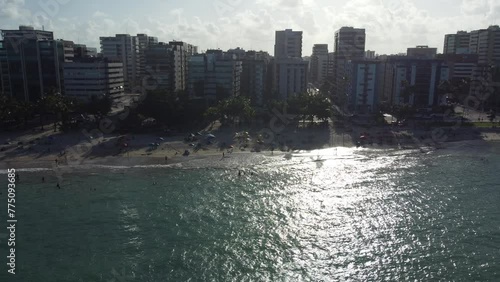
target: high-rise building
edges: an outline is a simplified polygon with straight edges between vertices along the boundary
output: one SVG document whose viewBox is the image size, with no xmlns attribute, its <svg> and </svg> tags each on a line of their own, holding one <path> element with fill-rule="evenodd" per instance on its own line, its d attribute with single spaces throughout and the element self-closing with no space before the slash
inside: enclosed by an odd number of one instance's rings
<svg viewBox="0 0 500 282">
<path fill-rule="evenodd" d="M 352 78 L 349 82 L 348 91 L 348 108 L 352 113 L 363 114 L 370 114 L 376 112 L 379 103 L 380 87 L 379 85 L 382 81 L 381 76 L 383 72 L 382 63 L 377 60 L 367 60 L 365 59 L 361 60 L 349 60 L 347 71 L 348 76 Z"/>
<path fill-rule="evenodd" d="M 175 87 L 180 90 L 186 90 L 187 88 L 188 82 L 187 82 L 189 70 L 188 68 L 188 64 L 190 57 L 197 53 L 197 47 L 182 41 L 170 41 L 169 44 L 174 50 L 179 52 L 178 71 L 176 74 L 179 84 Z"/>
<path fill-rule="evenodd" d="M 185 90 L 182 76 L 183 70 L 181 63 L 181 52 L 174 47 L 164 43 L 158 43 L 160 44 L 151 45 L 144 51 L 145 61 L 145 69 L 148 74 L 146 77 L 148 81 L 146 81 L 147 85 L 153 86 L 159 90 L 165 90 L 171 92 Z"/>
<path fill-rule="evenodd" d="M 476 70 L 478 62 L 478 58 L 477 54 L 443 54 L 436 57 L 443 61 L 449 69 L 449 76 L 450 80 L 461 80 L 463 79 L 470 80 Z"/>
<path fill-rule="evenodd" d="M 30 26 L 20 26 L 18 30 L 2 30 L 3 41 L 0 50 L 0 54 L 2 77 L 2 87 L 4 94 L 14 97 L 20 100 L 33 102 L 49 93 L 63 92 L 62 85 L 62 63 L 66 61 L 71 61 L 73 57 L 71 50 L 73 42 L 60 40 L 54 40 L 52 31 L 36 30 Z"/>
<path fill-rule="evenodd" d="M 335 52 L 337 57 L 348 60 L 353 59 L 363 59 L 365 55 L 365 44 L 366 38 L 365 29 L 349 27 L 343 27 L 335 32 Z"/>
<path fill-rule="evenodd" d="M 414 48 L 408 48 L 407 51 L 407 55 L 408 57 L 426 59 L 432 59 L 436 57 L 437 52 L 437 48 L 429 48 L 429 47 L 425 45 L 420 45 L 422 46 L 417 46 Z"/>
<path fill-rule="evenodd" d="M 108 96 L 112 98 L 118 98 L 124 94 L 124 82 L 123 65 L 121 62 L 105 59 L 90 58 L 82 58 L 75 62 L 68 62 L 64 63 L 64 83 L 65 95 L 82 100 L 90 100 L 93 96 L 98 97 Z"/>
<path fill-rule="evenodd" d="M 246 56 L 246 51 L 243 49 L 239 47 L 238 47 L 234 49 L 230 49 L 226 52 L 229 54 L 230 54 L 234 55 L 236 59 L 244 59 Z"/>
<path fill-rule="evenodd" d="M 137 68 L 138 68 L 137 73 L 138 78 L 141 79 L 141 86 L 143 83 L 142 79 L 146 74 L 145 50 L 151 45 L 153 45 L 158 44 L 158 39 L 155 37 L 149 36 L 146 34 L 137 34 L 136 39 L 137 47 L 138 45 Z"/>
<path fill-rule="evenodd" d="M 470 44 L 471 34 L 465 31 L 459 31 L 455 34 L 449 34 L 445 35 L 445 39 L 444 43 L 443 54 L 469 54 L 470 52 Z"/>
<path fill-rule="evenodd" d="M 85 58 L 97 57 L 97 49 L 95 48 L 88 47 L 84 44 L 74 44 L 74 60 L 76 61 L 80 59 Z"/>
<path fill-rule="evenodd" d="M 494 25 L 487 28 L 488 29 L 475 30 L 471 32 L 470 45 L 471 53 L 478 55 L 478 64 L 471 79 L 471 95 L 476 97 L 481 105 L 481 109 L 490 108 L 500 108 L 500 79 L 498 75 L 500 72 L 500 28 L 498 25 Z"/>
<path fill-rule="evenodd" d="M 333 86 L 330 91 L 334 95 L 332 99 L 334 103 L 339 104 L 338 106 L 347 106 L 343 98 L 350 93 L 348 87 L 350 85 L 352 78 L 348 75 L 350 71 L 349 61 L 354 60 L 363 60 L 365 56 L 365 48 L 366 38 L 365 29 L 350 27 L 343 27 L 335 32 L 335 48 L 334 67 L 332 80 Z"/>
<path fill-rule="evenodd" d="M 367 50 L 365 53 L 365 58 L 368 59 L 375 59 L 376 56 L 375 51 L 373 51 Z"/>
<path fill-rule="evenodd" d="M 491 26 L 486 29 L 476 30 L 472 31 L 470 37 L 470 49 L 472 54 L 478 54 L 478 64 L 500 64 L 500 27 L 496 25 L 495 26 Z"/>
<path fill-rule="evenodd" d="M 137 38 L 128 34 L 118 34 L 113 37 L 100 37 L 100 40 L 102 57 L 115 61 L 119 61 L 123 63 L 124 70 L 125 92 L 140 92 L 139 89 L 141 82 L 139 76 L 139 46 L 138 48 Z"/>
<path fill-rule="evenodd" d="M 325 81 L 327 77 L 328 73 L 328 63 L 329 59 L 328 54 L 328 44 L 315 44 L 313 47 L 311 59 L 310 64 L 310 79 L 312 83 L 316 84 L 317 87 L 321 86 Z"/>
<path fill-rule="evenodd" d="M 145 34 L 139 34 L 136 36 L 132 36 L 128 34 L 117 34 L 113 37 L 100 37 L 102 57 L 114 60 L 118 60 L 124 64 L 125 88 L 127 92 L 140 92 L 142 89 L 142 80 L 146 73 L 144 53 L 148 46 L 155 44 L 159 41 L 156 37 L 152 37 Z"/>
<path fill-rule="evenodd" d="M 275 59 L 275 90 L 278 96 L 276 98 L 280 100 L 286 100 L 293 95 L 297 95 L 303 93 L 307 91 L 307 76 L 308 62 L 303 60 L 300 58 L 288 58 L 286 59 Z"/>
<path fill-rule="evenodd" d="M 302 58 L 302 37 L 303 31 L 294 31 L 291 29 L 287 29 L 282 31 L 276 31 L 275 36 L 275 52 L 274 56 L 276 59 L 289 58 Z"/>
<path fill-rule="evenodd" d="M 242 62 L 235 59 L 233 55 L 226 54 L 220 50 L 207 50 L 206 54 L 199 54 L 191 56 L 189 60 L 188 93 L 191 99 L 204 99 L 207 103 L 212 104 L 219 100 L 234 96 L 240 95 L 241 84 Z"/>
<path fill-rule="evenodd" d="M 438 90 L 440 84 L 444 81 L 449 79 L 449 68 L 444 64 L 442 60 L 417 58 L 397 56 L 388 56 L 387 60 L 382 62 L 384 71 L 383 79 L 381 80 L 384 84 L 383 91 L 386 96 L 381 99 L 395 104 L 409 104 L 416 107 L 425 108 L 440 104 L 440 94 Z"/>
<path fill-rule="evenodd" d="M 266 100 L 268 100 L 272 90 L 272 76 L 268 76 L 272 72 L 271 61 L 271 56 L 266 52 L 247 51 L 242 60 L 241 89 L 241 94 L 250 98 L 252 105 L 262 106 Z"/>
<path fill-rule="evenodd" d="M 307 88 L 308 62 L 302 59 L 302 31 L 294 31 L 290 29 L 287 29 L 283 31 L 276 31 L 275 46 L 274 71 L 273 87 L 274 91 L 277 95 L 275 98 L 282 100 L 287 100 L 290 96 L 305 92 Z"/>
</svg>

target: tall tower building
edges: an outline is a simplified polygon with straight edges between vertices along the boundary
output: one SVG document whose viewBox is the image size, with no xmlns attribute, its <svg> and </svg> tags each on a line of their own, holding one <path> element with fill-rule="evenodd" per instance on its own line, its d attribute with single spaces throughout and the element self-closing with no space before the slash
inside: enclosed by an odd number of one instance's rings
<svg viewBox="0 0 500 282">
<path fill-rule="evenodd" d="M 291 29 L 287 29 L 282 31 L 276 31 L 275 44 L 275 58 L 302 58 L 302 37 L 303 31 L 294 31 Z"/>
<path fill-rule="evenodd" d="M 145 56 L 145 50 L 151 45 L 158 44 L 158 38 L 149 36 L 146 34 L 139 34 L 136 36 L 132 36 L 128 34 L 117 34 L 113 37 L 100 37 L 101 49 L 102 57 L 113 60 L 117 60 L 123 63 L 125 86 L 126 92 L 137 92 L 140 90 L 143 83 L 142 79 L 146 73 Z"/>
<path fill-rule="evenodd" d="M 113 37 L 100 37 L 100 40 L 102 57 L 121 62 L 123 64 L 124 72 L 125 92 L 135 92 L 137 86 L 139 86 L 139 62 L 138 64 L 139 51 L 136 37 L 125 34 L 118 34 Z"/>
<path fill-rule="evenodd" d="M 282 100 L 286 100 L 291 96 L 307 91 L 307 81 L 308 63 L 302 59 L 302 31 L 292 31 L 290 28 L 283 31 L 276 31 L 275 46 L 275 68 L 273 89 L 277 96 L 273 98 Z"/>
<path fill-rule="evenodd" d="M 479 99 L 481 109 L 500 107 L 500 77 L 498 77 L 500 72 L 500 28 L 497 24 L 484 29 L 472 31 L 470 38 L 470 49 L 472 54 L 477 54 L 478 58 L 478 62 L 477 67 L 471 79 L 471 94 Z"/>
<path fill-rule="evenodd" d="M 316 87 L 320 87 L 324 82 L 328 74 L 328 44 L 315 44 L 313 47 L 311 59 L 310 64 L 310 78 L 312 83 L 316 84 Z"/>
<path fill-rule="evenodd" d="M 6 95 L 14 97 L 20 100 L 33 102 L 47 94 L 53 92 L 63 92 L 62 85 L 62 63 L 71 61 L 73 57 L 73 41 L 54 40 L 52 31 L 36 30 L 30 26 L 20 26 L 18 30 L 2 30 L 3 41 L 0 42 L 0 66 L 2 85 L 2 92 Z"/>
<path fill-rule="evenodd" d="M 335 32 L 335 52 L 338 58 L 351 59 L 363 59 L 365 55 L 365 44 L 366 38 L 365 29 L 349 27 L 343 27 Z"/>
<path fill-rule="evenodd" d="M 363 60 L 365 56 L 365 48 L 366 38 L 365 29 L 350 27 L 343 27 L 335 32 L 335 52 L 334 65 L 333 82 L 332 95 L 333 93 L 332 101 L 338 106 L 344 107 L 347 106 L 348 96 L 350 95 L 349 86 L 352 80 L 349 76 L 349 61 L 354 60 Z"/>
<path fill-rule="evenodd" d="M 471 52 L 470 47 L 471 34 L 465 31 L 459 31 L 455 34 L 449 34 L 445 35 L 445 39 L 444 43 L 443 54 L 468 54 Z"/>
</svg>

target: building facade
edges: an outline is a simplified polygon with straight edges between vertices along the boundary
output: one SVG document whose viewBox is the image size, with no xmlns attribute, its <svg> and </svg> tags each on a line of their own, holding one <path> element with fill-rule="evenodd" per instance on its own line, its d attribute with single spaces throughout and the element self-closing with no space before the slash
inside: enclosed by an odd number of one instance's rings
<svg viewBox="0 0 500 282">
<path fill-rule="evenodd" d="M 76 98 L 80 100 L 87 101 L 93 97 L 99 97 L 108 96 L 112 98 L 118 98 L 124 94 L 124 77 L 123 64 L 118 61 L 113 61 L 106 59 L 88 58 L 84 58 L 76 62 L 70 62 L 64 63 L 64 83 L 65 95 L 67 96 Z"/>
<path fill-rule="evenodd" d="M 206 54 L 196 54 L 190 57 L 188 67 L 189 71 L 188 76 L 188 93 L 191 99 L 204 99 L 209 104 L 213 104 L 218 101 L 230 97 L 240 95 L 241 85 L 242 61 L 236 60 L 232 55 L 224 53 L 220 50 L 208 50 Z"/>
<path fill-rule="evenodd" d="M 382 65 L 380 61 L 372 60 L 351 60 L 348 64 L 348 76 L 352 78 L 349 82 L 348 91 L 349 95 L 348 97 L 349 109 L 352 113 L 361 114 L 369 114 L 377 112 L 379 102 L 380 88 L 379 84 L 382 80 L 380 75 L 383 71 Z"/>
<path fill-rule="evenodd" d="M 471 52 L 470 48 L 471 34 L 465 31 L 459 31 L 455 34 L 449 34 L 445 35 L 443 54 L 468 54 Z"/>
<path fill-rule="evenodd" d="M 365 48 L 366 38 L 365 29 L 350 27 L 343 27 L 335 32 L 335 48 L 334 46 L 335 53 L 333 65 L 334 67 L 333 71 L 331 92 L 333 95 L 333 102 L 343 107 L 347 106 L 346 102 L 344 98 L 348 95 L 350 91 L 348 87 L 351 83 L 349 75 L 350 71 L 349 61 L 354 60 L 363 60 L 365 56 Z"/>
<path fill-rule="evenodd" d="M 250 98 L 252 105 L 261 106 L 267 101 L 272 91 L 271 87 L 272 77 L 269 77 L 270 72 L 272 72 L 270 55 L 266 52 L 247 51 L 242 60 L 241 89 L 241 94 Z"/>
<path fill-rule="evenodd" d="M 139 34 L 136 36 L 132 36 L 128 34 L 117 34 L 113 37 L 100 37 L 101 49 L 102 58 L 107 58 L 115 61 L 117 60 L 123 63 L 124 67 L 125 88 L 127 92 L 135 93 L 143 91 L 142 90 L 143 79 L 146 74 L 145 57 L 144 59 L 145 50 L 151 45 L 158 44 L 158 38 L 149 36 L 146 34 Z"/>
<path fill-rule="evenodd" d="M 20 26 L 19 30 L 2 30 L 3 41 L 0 50 L 0 62 L 2 74 L 2 91 L 7 95 L 23 101 L 29 101 L 33 102 L 50 93 L 63 92 L 62 81 L 62 63 L 73 60 L 72 47 L 73 42 L 68 41 L 54 40 L 52 31 L 36 30 L 30 26 Z"/>
<path fill-rule="evenodd" d="M 275 99 L 282 100 L 287 100 L 290 96 L 299 94 L 307 91 L 308 79 L 307 80 L 309 62 L 302 60 L 302 31 L 294 31 L 290 29 L 288 29 L 281 31 L 276 31 L 275 46 L 274 67 L 273 90 Z"/>
<path fill-rule="evenodd" d="M 433 59 L 436 57 L 437 53 L 437 48 L 429 48 L 429 47 L 425 45 L 420 45 L 422 46 L 417 46 L 414 48 L 408 48 L 407 51 L 407 55 L 408 57 L 426 59 Z"/>
<path fill-rule="evenodd" d="M 425 108 L 434 106 L 440 104 L 441 99 L 439 91 L 439 86 L 444 81 L 449 80 L 449 69 L 442 60 L 432 59 L 423 59 L 407 57 L 393 56 L 389 56 L 383 64 L 384 77 L 381 81 L 384 83 L 383 90 L 387 96 L 383 99 L 394 104 L 408 104 L 420 108 Z"/>
<path fill-rule="evenodd" d="M 278 59 L 287 58 L 302 58 L 302 39 L 303 31 L 294 31 L 291 29 L 287 29 L 282 31 L 276 31 L 275 36 L 275 48 L 274 57 Z"/>
<path fill-rule="evenodd" d="M 328 44 L 315 44 L 313 47 L 312 54 L 310 62 L 310 82 L 314 84 L 319 88 L 324 83 L 328 75 L 328 67 L 329 59 Z"/>
<path fill-rule="evenodd" d="M 376 56 L 375 51 L 373 51 L 367 50 L 365 53 L 365 58 L 368 59 L 375 59 Z"/>
<path fill-rule="evenodd" d="M 159 90 L 173 92 L 183 90 L 183 82 L 181 78 L 181 74 L 183 70 L 181 64 L 181 52 L 175 48 L 165 43 L 160 43 L 155 45 L 151 45 L 144 51 L 145 62 L 145 70 L 148 74 L 144 82 L 146 86 Z"/>
<path fill-rule="evenodd" d="M 176 79 L 178 83 L 176 87 L 179 90 L 186 90 L 188 86 L 189 63 L 190 57 L 198 53 L 197 51 L 197 47 L 182 41 L 170 41 L 169 44 L 175 52 L 179 52 L 179 58 L 178 65 L 176 65 Z"/>
</svg>

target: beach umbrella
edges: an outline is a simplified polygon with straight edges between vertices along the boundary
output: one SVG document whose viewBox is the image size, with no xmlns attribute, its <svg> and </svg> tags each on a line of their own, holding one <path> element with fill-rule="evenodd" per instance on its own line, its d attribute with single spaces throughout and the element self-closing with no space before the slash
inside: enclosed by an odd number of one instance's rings
<svg viewBox="0 0 500 282">
<path fill-rule="evenodd" d="M 207 134 L 206 137 L 208 138 L 212 138 L 210 139 L 216 138 L 216 136 L 212 134 Z"/>
<path fill-rule="evenodd" d="M 157 139 L 161 140 L 159 141 L 164 141 L 164 138 L 161 137 Z"/>
</svg>

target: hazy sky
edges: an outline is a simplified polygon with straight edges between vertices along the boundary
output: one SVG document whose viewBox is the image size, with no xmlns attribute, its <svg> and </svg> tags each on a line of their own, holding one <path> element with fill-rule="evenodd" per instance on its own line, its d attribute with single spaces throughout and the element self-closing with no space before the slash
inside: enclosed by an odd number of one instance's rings
<svg viewBox="0 0 500 282">
<path fill-rule="evenodd" d="M 120 32 L 132 34 L 143 33 L 158 37 L 160 41 L 181 40 L 199 46 L 200 50 L 215 48 L 226 49 L 234 47 L 268 51 L 273 55 L 274 31 L 289 28 L 304 31 L 303 56 L 311 55 L 312 45 L 316 43 L 327 43 L 333 50 L 334 32 L 342 26 L 351 26 L 365 28 L 367 36 L 366 49 L 375 50 L 378 54 L 406 52 L 407 47 L 419 45 L 427 45 L 438 48 L 439 53 L 443 47 L 444 33 L 454 33 L 458 30 L 473 30 L 500 23 L 500 0 L 410 0 L 212 0 L 144 0 L 140 1 L 124 0 L 0 0 L 0 29 L 16 29 L 21 24 L 29 24 L 41 29 L 43 24 L 46 30 L 54 30 L 55 37 L 70 40 L 99 48 L 99 36 L 110 36 Z"/>
</svg>

